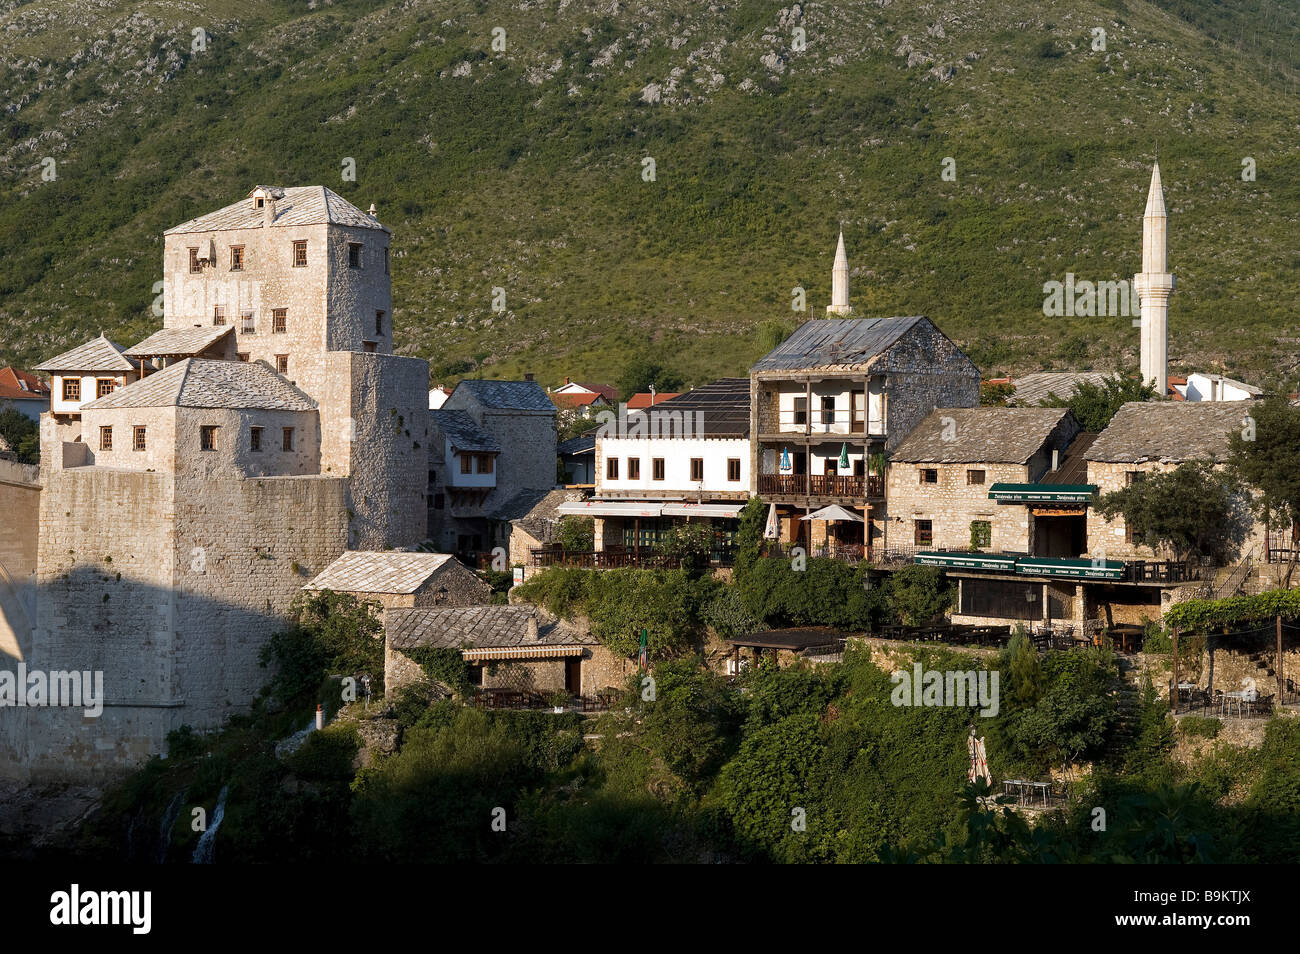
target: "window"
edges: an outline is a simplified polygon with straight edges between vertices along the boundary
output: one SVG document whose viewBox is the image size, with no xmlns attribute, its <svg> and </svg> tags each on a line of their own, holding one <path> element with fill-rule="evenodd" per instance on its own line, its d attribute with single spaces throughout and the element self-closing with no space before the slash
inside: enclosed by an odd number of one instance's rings
<svg viewBox="0 0 1300 954">
<path fill-rule="evenodd" d="M 704 462 L 703 458 L 691 458 L 690 463 L 690 480 L 698 482 L 704 480 Z"/>
<path fill-rule="evenodd" d="M 202 451 L 215 451 L 217 448 L 217 426 L 211 425 L 202 425 L 200 428 L 200 447 Z"/>
<path fill-rule="evenodd" d="M 250 352 L 237 352 L 237 359 L 242 362 L 250 362 Z"/>
<path fill-rule="evenodd" d="M 920 479 L 920 483 L 925 484 L 936 484 L 938 471 L 932 468 L 921 468 L 919 472 Z"/>
<path fill-rule="evenodd" d="M 230 251 L 231 255 L 230 270 L 235 271 L 242 271 L 244 267 L 244 246 L 231 246 Z"/>
<path fill-rule="evenodd" d="M 829 426 L 834 423 L 835 413 L 835 396 L 827 395 L 821 398 L 822 411 L 821 413 L 823 426 Z"/>
<path fill-rule="evenodd" d="M 914 520 L 914 543 L 918 546 L 931 546 L 933 542 L 932 520 L 919 520 Z"/>
<path fill-rule="evenodd" d="M 976 520 L 971 522 L 970 527 L 970 543 L 973 548 L 985 548 L 991 546 L 992 527 L 991 521 L 983 520 Z"/>
<path fill-rule="evenodd" d="M 807 421 L 808 402 L 806 397 L 796 397 L 794 400 L 794 424 L 799 425 L 805 425 Z"/>
<path fill-rule="evenodd" d="M 652 458 L 652 479 L 656 481 L 663 481 L 665 478 L 665 458 Z"/>
<path fill-rule="evenodd" d="M 255 209 L 263 209 L 265 200 L 263 196 L 259 196 L 255 198 Z"/>
<path fill-rule="evenodd" d="M 968 469 L 966 473 L 968 485 L 983 485 L 985 482 L 986 472 L 982 469 Z"/>
<path fill-rule="evenodd" d="M 375 335 L 380 336 L 384 335 L 383 325 L 383 321 L 385 313 L 383 310 L 377 310 L 375 320 Z"/>
<path fill-rule="evenodd" d="M 629 458 L 628 459 L 628 480 L 639 480 L 641 476 L 641 462 L 640 458 Z"/>
<path fill-rule="evenodd" d="M 1126 486 L 1131 486 L 1135 483 L 1145 479 L 1145 472 L 1141 471 L 1130 471 L 1126 473 Z"/>
<path fill-rule="evenodd" d="M 65 378 L 63 380 L 63 399 L 69 401 L 79 401 L 81 396 L 81 380 L 78 378 Z"/>
<path fill-rule="evenodd" d="M 292 243 L 293 251 L 293 267 L 307 267 L 307 240 L 297 240 Z"/>
<path fill-rule="evenodd" d="M 108 451 L 112 450 L 112 426 L 100 426 L 100 450 Z"/>
<path fill-rule="evenodd" d="M 241 332 L 247 334 L 254 334 L 256 331 L 256 325 L 255 312 L 252 310 L 246 310 L 241 313 Z"/>
<path fill-rule="evenodd" d="M 473 474 L 473 459 L 471 455 L 467 454 L 460 454 L 460 474 Z"/>
<path fill-rule="evenodd" d="M 376 353 L 376 343 L 373 341 L 363 341 L 363 351 L 366 353 Z"/>
<path fill-rule="evenodd" d="M 384 273 L 389 275 L 389 250 L 386 246 L 383 251 L 384 257 Z"/>
<path fill-rule="evenodd" d="M 287 332 L 287 308 L 277 308 L 272 310 L 273 325 L 272 332 L 282 334 Z"/>
<path fill-rule="evenodd" d="M 294 428 L 290 427 L 286 427 L 282 429 L 282 449 L 285 451 L 294 451 Z"/>
<path fill-rule="evenodd" d="M 264 428 L 260 426 L 254 426 L 250 428 L 250 450 L 253 452 L 262 452 L 262 438 Z"/>
<path fill-rule="evenodd" d="M 201 266 L 198 254 L 199 250 L 197 247 L 191 247 L 188 249 L 189 255 L 189 273 L 201 273 Z"/>
<path fill-rule="evenodd" d="M 213 326 L 221 326 L 225 325 L 225 310 L 223 305 L 214 305 L 213 314 Z"/>
<path fill-rule="evenodd" d="M 1125 542 L 1129 545 L 1135 545 L 1139 542 L 1136 538 L 1133 526 L 1126 521 L 1125 522 Z"/>
<path fill-rule="evenodd" d="M 494 467 L 494 459 L 492 455 L 488 454 L 480 454 L 478 457 L 478 474 L 492 474 Z"/>
<path fill-rule="evenodd" d="M 286 354 L 275 355 L 276 369 L 280 374 L 287 374 L 289 365 L 289 356 Z"/>
<path fill-rule="evenodd" d="M 606 460 L 607 476 L 607 480 L 619 480 L 619 465 L 618 458 L 612 457 Z"/>
<path fill-rule="evenodd" d="M 147 448 L 146 426 L 134 426 L 133 431 L 133 451 L 145 451 Z"/>
<path fill-rule="evenodd" d="M 113 393 L 116 388 L 116 380 L 109 378 L 101 378 L 96 380 L 96 394 L 97 398 L 104 397 Z"/>
<path fill-rule="evenodd" d="M 444 494 L 440 493 L 434 494 L 434 509 L 439 510 L 444 509 Z"/>
<path fill-rule="evenodd" d="M 739 482 L 741 479 L 741 460 L 738 458 L 729 458 L 727 464 L 727 479 L 731 482 Z"/>
<path fill-rule="evenodd" d="M 348 243 L 348 260 L 349 268 L 361 268 L 361 253 L 362 247 L 360 243 Z"/>
</svg>

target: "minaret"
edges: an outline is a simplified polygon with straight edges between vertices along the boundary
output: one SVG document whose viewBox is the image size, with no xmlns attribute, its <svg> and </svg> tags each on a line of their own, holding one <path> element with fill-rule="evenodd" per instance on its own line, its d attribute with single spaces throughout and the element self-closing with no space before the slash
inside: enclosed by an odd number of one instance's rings
<svg viewBox="0 0 1300 954">
<path fill-rule="evenodd" d="M 832 302 L 827 308 L 828 314 L 847 315 L 852 311 L 849 301 L 849 268 L 842 230 L 839 235 L 832 273 Z"/>
<path fill-rule="evenodd" d="M 1169 297 L 1175 286 L 1175 277 L 1167 272 L 1167 217 L 1158 162 L 1154 165 L 1143 221 L 1142 271 L 1134 276 L 1134 285 L 1139 297 L 1141 318 L 1140 373 L 1144 383 L 1153 384 L 1159 398 L 1166 398 L 1168 389 L 1167 346 L 1167 318 Z"/>
</svg>

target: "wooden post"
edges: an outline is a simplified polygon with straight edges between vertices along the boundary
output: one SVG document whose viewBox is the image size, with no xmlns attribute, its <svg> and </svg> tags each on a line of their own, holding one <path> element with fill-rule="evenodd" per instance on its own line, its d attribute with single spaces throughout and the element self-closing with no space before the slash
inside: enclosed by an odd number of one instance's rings
<svg viewBox="0 0 1300 954">
<path fill-rule="evenodd" d="M 1177 708 L 1179 673 L 1178 648 L 1179 631 L 1176 625 L 1172 630 L 1172 681 L 1170 693 L 1170 699 L 1171 709 L 1176 712 Z"/>
</svg>

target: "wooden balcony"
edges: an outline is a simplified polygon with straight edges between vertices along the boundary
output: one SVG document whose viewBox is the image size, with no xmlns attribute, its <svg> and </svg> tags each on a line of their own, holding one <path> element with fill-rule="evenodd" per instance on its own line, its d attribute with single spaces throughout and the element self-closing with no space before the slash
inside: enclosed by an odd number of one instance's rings
<svg viewBox="0 0 1300 954">
<path fill-rule="evenodd" d="M 841 475 L 804 475 L 760 474 L 758 480 L 758 492 L 761 497 L 799 497 L 849 499 L 884 498 L 884 478 L 880 475 L 863 476 Z"/>
</svg>

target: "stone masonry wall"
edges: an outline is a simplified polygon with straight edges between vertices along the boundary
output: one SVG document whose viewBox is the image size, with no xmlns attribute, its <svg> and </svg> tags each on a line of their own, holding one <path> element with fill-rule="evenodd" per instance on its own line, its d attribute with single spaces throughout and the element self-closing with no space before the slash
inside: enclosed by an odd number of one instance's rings
<svg viewBox="0 0 1300 954">
<path fill-rule="evenodd" d="M 989 489 L 996 482 L 1026 483 L 1026 466 L 1016 464 L 934 464 L 892 463 L 888 466 L 886 495 L 889 519 L 887 525 L 887 546 L 911 546 L 914 542 L 914 521 L 929 519 L 932 523 L 934 541 L 931 549 L 967 549 L 971 544 L 971 521 L 986 520 L 991 523 L 992 535 L 990 546 L 982 549 L 993 551 L 1005 550 L 1031 552 L 1029 517 L 1026 507 L 1019 505 L 1000 505 L 987 497 Z M 926 468 L 938 470 L 938 484 L 920 483 L 920 472 Z M 985 470 L 985 481 L 981 484 L 967 484 L 968 470 Z"/>
</svg>

